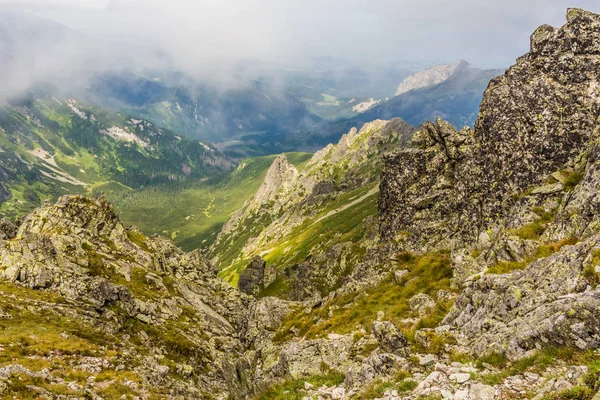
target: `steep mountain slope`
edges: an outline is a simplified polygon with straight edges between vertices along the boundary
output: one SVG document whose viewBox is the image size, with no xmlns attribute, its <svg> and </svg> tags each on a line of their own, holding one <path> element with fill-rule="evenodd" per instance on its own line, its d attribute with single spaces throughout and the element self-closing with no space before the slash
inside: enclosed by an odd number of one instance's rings
<svg viewBox="0 0 600 400">
<path fill-rule="evenodd" d="M 370 353 L 360 367 L 349 367 L 344 387 L 383 398 L 383 390 L 394 388 L 417 395 L 476 398 L 592 398 L 598 391 L 598 355 L 600 328 L 598 321 L 598 244 L 596 195 L 598 191 L 596 122 L 599 104 L 596 92 L 600 16 L 572 8 L 567 14 L 567 24 L 558 29 L 543 25 L 531 37 L 531 52 L 521 58 L 505 75 L 493 80 L 485 94 L 476 128 L 457 131 L 447 122 L 428 123 L 414 135 L 409 146 L 386 158 L 378 206 L 382 257 L 372 258 L 371 273 L 382 260 L 381 278 L 362 295 L 355 293 L 365 287 L 349 284 L 328 297 L 312 310 L 300 308 L 285 320 L 276 337 L 286 341 L 296 336 L 299 345 L 309 338 L 326 348 L 342 344 L 339 335 L 375 339 L 379 350 Z M 426 353 L 414 361 L 426 369 L 425 375 L 412 374 L 413 386 L 406 385 L 406 378 L 394 376 L 394 368 L 419 370 L 405 361 L 406 351 Z M 400 358 L 384 361 L 390 352 Z"/>
<path fill-rule="evenodd" d="M 332 287 L 340 285 L 344 275 L 349 274 L 365 253 L 364 244 L 369 234 L 368 219 L 375 216 L 379 179 L 384 154 L 407 140 L 413 130 L 411 126 L 399 120 L 388 121 L 376 121 L 364 125 L 360 131 L 354 129 L 342 137 L 338 145 L 330 145 L 317 153 L 299 169 L 290 164 L 285 156 L 280 156 L 274 161 L 257 193 L 243 205 L 225 225 L 209 252 L 212 261 L 222 269 L 221 273 L 226 279 L 235 284 L 240 273 L 254 256 L 259 256 L 275 267 L 277 277 L 272 287 L 265 287 L 268 293 L 295 298 L 303 298 L 311 293 L 326 294 Z M 326 251 L 333 253 L 326 256 L 336 259 L 327 267 L 337 271 L 329 277 L 311 276 L 311 269 L 323 268 L 323 255 Z M 340 258 L 348 258 L 342 263 L 338 262 Z"/>
<path fill-rule="evenodd" d="M 143 120 L 137 120 L 108 110 L 102 109 L 69 99 L 44 98 L 40 99 L 15 102 L 0 109 L 0 162 L 2 197 L 1 212 L 10 216 L 21 215 L 39 205 L 41 199 L 52 198 L 64 193 L 83 193 L 89 190 L 109 187 L 114 190 L 125 191 L 154 184 L 202 178 L 219 173 L 232 167 L 233 163 L 215 149 L 199 141 L 183 138 Z"/>
</svg>

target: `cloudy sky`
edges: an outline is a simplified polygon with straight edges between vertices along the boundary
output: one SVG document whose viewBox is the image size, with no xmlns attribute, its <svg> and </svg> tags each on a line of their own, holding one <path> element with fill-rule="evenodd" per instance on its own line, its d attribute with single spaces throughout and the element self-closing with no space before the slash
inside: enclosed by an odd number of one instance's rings
<svg viewBox="0 0 600 400">
<path fill-rule="evenodd" d="M 314 56 L 335 56 L 363 63 L 381 63 L 399 60 L 449 61 L 465 59 L 480 67 L 503 67 L 512 64 L 514 59 L 528 50 L 528 37 L 536 27 L 544 23 L 559 26 L 564 23 L 566 8 L 574 6 L 600 12 L 600 2 L 596 0 L 510 0 L 494 1 L 472 0 L 0 0 L 0 7 L 15 8 L 55 20 L 90 36 L 118 43 L 161 49 L 180 65 L 195 69 L 208 65 L 225 65 L 241 59 L 255 59 L 273 62 L 296 62 Z"/>
</svg>

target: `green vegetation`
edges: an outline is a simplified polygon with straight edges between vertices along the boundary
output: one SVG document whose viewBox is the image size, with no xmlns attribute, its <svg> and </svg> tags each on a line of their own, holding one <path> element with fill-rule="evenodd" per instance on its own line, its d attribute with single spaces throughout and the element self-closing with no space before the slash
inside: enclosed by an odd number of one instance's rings
<svg viewBox="0 0 600 400">
<path fill-rule="evenodd" d="M 301 400 L 304 396 L 303 392 L 304 388 L 304 383 L 307 382 L 311 384 L 316 388 L 320 387 L 324 385 L 328 386 L 338 385 L 343 383 L 345 376 L 340 373 L 332 371 L 328 371 L 321 375 L 317 375 L 301 379 L 291 379 L 279 384 L 270 387 L 261 392 L 258 396 L 255 397 L 255 400 Z"/>
<path fill-rule="evenodd" d="M 10 179 L 5 179 L 13 196 L 0 204 L 0 214 L 13 218 L 27 214 L 45 200 L 54 200 L 62 194 L 105 194 L 116 206 L 125 223 L 138 226 L 146 234 L 159 233 L 170 237 L 187 250 L 210 245 L 225 222 L 258 188 L 275 155 L 242 161 L 239 168 L 229 172 L 234 163 L 215 149 L 198 141 L 182 137 L 145 121 L 136 120 L 116 112 L 79 102 L 44 99 L 24 102 L 13 108 L 0 108 L 0 166 Z M 312 156 L 307 153 L 287 153 L 288 160 L 300 166 Z"/>
<path fill-rule="evenodd" d="M 576 244 L 579 240 L 578 238 L 569 238 L 558 242 L 541 245 L 537 248 L 533 255 L 520 262 L 500 262 L 490 267 L 486 270 L 486 274 L 504 274 L 509 273 L 515 270 L 522 270 L 534 261 L 543 258 L 547 257 L 559 251 L 563 246 Z"/>
<path fill-rule="evenodd" d="M 59 384 L 39 377 L 20 374 L 11 376 L 11 385 L 4 391 L 3 395 L 23 399 L 38 399 L 41 394 L 33 390 L 29 385 L 35 385 L 55 395 L 67 395 L 85 398 L 84 388 L 89 378 L 94 374 L 99 382 L 106 382 L 100 393 L 108 398 L 130 398 L 138 394 L 128 383 L 140 383 L 141 379 L 137 374 L 127 370 L 117 370 L 113 367 L 104 369 L 100 374 L 95 374 L 77 368 L 77 360 L 84 356 L 101 357 L 107 359 L 114 365 L 131 361 L 120 355 L 117 346 L 120 341 L 115 337 L 95 329 L 82 318 L 73 318 L 73 314 L 64 308 L 68 303 L 55 293 L 28 289 L 13 284 L 2 282 L 0 286 L 0 309 L 11 318 L 0 318 L 0 366 L 19 364 L 35 373 L 47 368 L 53 378 L 65 380 L 66 384 Z M 156 399 L 163 398 L 160 388 L 154 388 L 150 398 Z M 66 386 L 68 382 L 75 382 L 82 389 L 73 389 Z"/>
<path fill-rule="evenodd" d="M 451 302 L 438 301 L 431 315 L 418 319 L 418 323 L 402 327 L 400 320 L 411 317 L 419 317 L 410 310 L 409 299 L 419 293 L 426 293 L 435 299 L 439 290 L 450 290 L 452 274 L 448 253 L 443 252 L 417 256 L 399 254 L 398 269 L 406 269 L 410 271 L 404 276 L 402 284 L 396 283 L 392 274 L 376 286 L 366 289 L 362 294 L 351 293 L 337 297 L 326 305 L 307 313 L 301 308 L 285 317 L 275 337 L 275 341 L 285 341 L 292 337 L 292 331 L 297 331 L 300 337 L 313 338 L 325 336 L 329 333 L 345 334 L 354 331 L 357 325 L 361 325 L 367 330 L 371 329 L 372 322 L 376 320 L 378 311 L 385 311 L 386 318 L 398 323 L 409 338 L 413 338 L 414 330 L 435 327 L 448 312 L 452 304 Z"/>
<path fill-rule="evenodd" d="M 577 386 L 572 388 L 564 390 L 558 393 L 544 396 L 543 400 L 591 400 L 594 396 L 595 393 L 589 388 L 584 386 Z"/>
<path fill-rule="evenodd" d="M 352 400 L 368 400 L 376 398 L 382 398 L 387 390 L 391 391 L 395 390 L 400 394 L 411 391 L 418 386 L 417 382 L 411 379 L 410 380 L 411 374 L 406 371 L 400 370 L 389 380 L 384 381 L 381 379 L 377 379 L 374 381 L 357 395 Z"/>
<path fill-rule="evenodd" d="M 581 181 L 583 178 L 583 173 L 579 172 L 576 171 L 569 174 L 569 175 L 565 181 L 564 186 L 565 187 L 565 191 L 569 191 L 574 189 Z"/>
<path fill-rule="evenodd" d="M 222 226 L 230 217 L 237 210 L 257 191 L 269 167 L 276 156 L 263 156 L 241 161 L 236 169 L 226 175 L 221 175 L 208 180 L 200 180 L 178 183 L 173 183 L 143 188 L 133 191 L 127 190 L 105 191 L 103 186 L 95 188 L 94 193 L 105 193 L 125 223 L 134 225 L 147 235 L 158 233 L 172 238 L 176 244 L 186 250 L 209 246 L 215 239 Z M 312 156 L 308 153 L 285 153 L 289 161 L 300 166 Z"/>
<path fill-rule="evenodd" d="M 596 356 L 592 351 L 586 352 L 582 352 L 571 348 L 563 347 L 559 348 L 553 347 L 550 347 L 537 351 L 534 355 L 522 358 L 513 362 L 509 362 L 505 356 L 498 354 L 492 354 L 479 358 L 476 362 L 479 368 L 484 368 L 485 363 L 491 365 L 499 370 L 499 372 L 484 374 L 479 376 L 483 383 L 493 385 L 500 383 L 508 377 L 528 372 L 542 372 L 559 360 L 566 361 L 573 364 L 582 365 L 590 365 L 592 371 L 597 371 L 600 365 Z"/>
<path fill-rule="evenodd" d="M 26 214 L 45 200 L 53 200 L 64 193 L 77 194 L 106 192 L 119 194 L 144 187 L 180 182 L 196 181 L 224 173 L 233 163 L 216 150 L 198 141 L 179 137 L 173 133 L 143 121 L 135 120 L 121 114 L 80 102 L 41 99 L 24 101 L 11 107 L 0 107 L 0 167 L 7 176 L 3 179 L 12 195 L 0 204 L 0 214 L 13 218 Z"/>
<path fill-rule="evenodd" d="M 588 281 L 593 288 L 596 288 L 600 283 L 600 273 L 596 271 L 596 268 L 600 266 L 600 250 L 597 249 L 592 251 L 592 256 L 591 263 L 585 266 L 583 273 L 584 276 Z"/>
<path fill-rule="evenodd" d="M 306 210 L 307 215 L 303 223 L 281 238 L 260 244 L 262 256 L 268 263 L 276 265 L 283 271 L 305 260 L 311 253 L 325 250 L 339 243 L 349 242 L 354 244 L 351 251 L 355 256 L 360 256 L 364 251 L 360 245 L 361 240 L 365 234 L 364 221 L 370 216 L 377 215 L 377 194 L 376 189 L 379 182 L 375 182 L 367 186 L 332 197 L 327 202 L 317 213 L 309 214 L 310 210 Z M 225 242 L 215 251 L 221 254 L 222 265 L 228 265 L 220 274 L 226 279 L 235 284 L 240 273 L 247 264 L 250 258 L 238 258 L 249 237 L 255 236 L 262 231 L 263 227 L 270 223 L 270 218 L 259 221 L 248 219 L 242 232 L 231 242 Z M 269 289 L 269 295 L 285 295 L 289 290 L 288 281 L 280 281 L 278 285 Z"/>
</svg>

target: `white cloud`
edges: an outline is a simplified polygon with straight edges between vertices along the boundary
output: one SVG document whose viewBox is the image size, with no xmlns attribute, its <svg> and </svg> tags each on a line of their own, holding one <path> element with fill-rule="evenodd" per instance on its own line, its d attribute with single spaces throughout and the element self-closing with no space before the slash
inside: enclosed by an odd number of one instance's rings
<svg viewBox="0 0 600 400">
<path fill-rule="evenodd" d="M 470 0 L 19 0 L 0 0 L 0 6 L 21 10 L 58 21 L 89 36 L 107 41 L 109 53 L 98 53 L 91 68 L 116 67 L 131 60 L 139 65 L 152 66 L 157 62 L 155 49 L 168 55 L 177 68 L 202 76 L 230 76 L 240 60 L 258 60 L 276 65 L 291 64 L 315 56 L 334 56 L 368 64 L 389 62 L 395 60 L 427 60 L 435 62 L 465 59 L 476 65 L 487 67 L 507 66 L 528 49 L 530 35 L 537 26 L 547 23 L 557 26 L 563 25 L 566 7 L 577 6 L 600 12 L 598 0 L 514 0 L 492 1 Z M 62 56 L 56 60 L 57 70 L 61 62 L 74 69 L 81 62 L 90 69 L 87 49 L 59 47 Z"/>
<path fill-rule="evenodd" d="M 110 0 L 0 0 L 0 5 L 6 5 L 22 7 L 68 8 L 87 8 L 100 9 L 104 8 L 109 4 Z"/>
<path fill-rule="evenodd" d="M 474 0 L 172 0 L 40 0 L 18 2 L 31 11 L 56 19 L 91 35 L 147 44 L 159 44 L 181 61 L 187 60 L 192 64 L 202 64 L 250 57 L 277 60 L 315 55 L 337 55 L 354 59 L 377 58 L 382 60 L 401 59 L 445 59 L 466 58 L 475 63 L 495 65 L 506 64 L 526 50 L 528 35 L 541 23 L 563 24 L 566 7 L 580 6 L 600 11 L 597 0 L 564 1 L 522 0 L 488 1 Z M 13 5 L 17 2 L 0 0 Z M 90 13 L 90 7 L 98 8 Z"/>
</svg>

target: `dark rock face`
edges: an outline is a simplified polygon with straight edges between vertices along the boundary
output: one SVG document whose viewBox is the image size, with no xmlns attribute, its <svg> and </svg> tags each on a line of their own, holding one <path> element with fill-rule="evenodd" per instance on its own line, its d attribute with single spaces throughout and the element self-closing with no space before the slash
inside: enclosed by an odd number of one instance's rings
<svg viewBox="0 0 600 400">
<path fill-rule="evenodd" d="M 333 245 L 323 252 L 310 257 L 298 265 L 298 270 L 296 278 L 293 284 L 291 298 L 298 301 L 316 296 L 321 297 L 328 295 L 328 289 L 340 287 L 343 281 L 353 266 L 353 260 L 350 252 L 351 248 L 350 244 L 346 243 Z"/>
<path fill-rule="evenodd" d="M 381 351 L 388 353 L 399 353 L 407 347 L 408 343 L 405 337 L 395 325 L 388 321 L 383 322 L 377 321 L 373 323 L 372 328 L 373 333 L 377 339 Z"/>
<path fill-rule="evenodd" d="M 476 241 L 480 233 L 505 216 L 520 195 L 529 189 L 540 186 L 557 170 L 575 170 L 577 156 L 584 151 L 597 130 L 597 118 L 600 112 L 600 16 L 580 10 L 568 10 L 567 23 L 559 29 L 543 26 L 531 36 L 531 50 L 503 75 L 493 80 L 485 92 L 475 129 L 457 132 L 445 122 L 427 123 L 413 139 L 412 147 L 387 158 L 381 185 L 380 214 L 382 237 L 402 243 L 409 249 L 422 251 L 433 247 L 455 247 Z"/>
<path fill-rule="evenodd" d="M 267 268 L 266 263 L 261 257 L 255 256 L 247 267 L 240 275 L 238 286 L 239 290 L 247 294 L 256 295 L 262 289 L 269 285 L 265 285 L 265 272 Z M 266 280 L 270 280 L 269 284 L 272 283 L 273 279 L 269 278 Z"/>
<path fill-rule="evenodd" d="M 16 236 L 18 228 L 12 222 L 5 218 L 0 219 L 0 239 L 12 239 Z"/>
<path fill-rule="evenodd" d="M 439 120 L 436 124 L 427 122 L 413 138 L 414 147 L 408 148 L 387 157 L 380 185 L 379 208 L 379 216 L 382 239 L 399 243 L 412 251 L 425 251 L 433 244 L 439 244 L 444 248 L 460 228 L 459 221 L 463 213 L 455 185 L 457 165 L 467 157 L 473 141 L 470 131 L 466 129 L 460 132 L 446 122 Z"/>
</svg>

